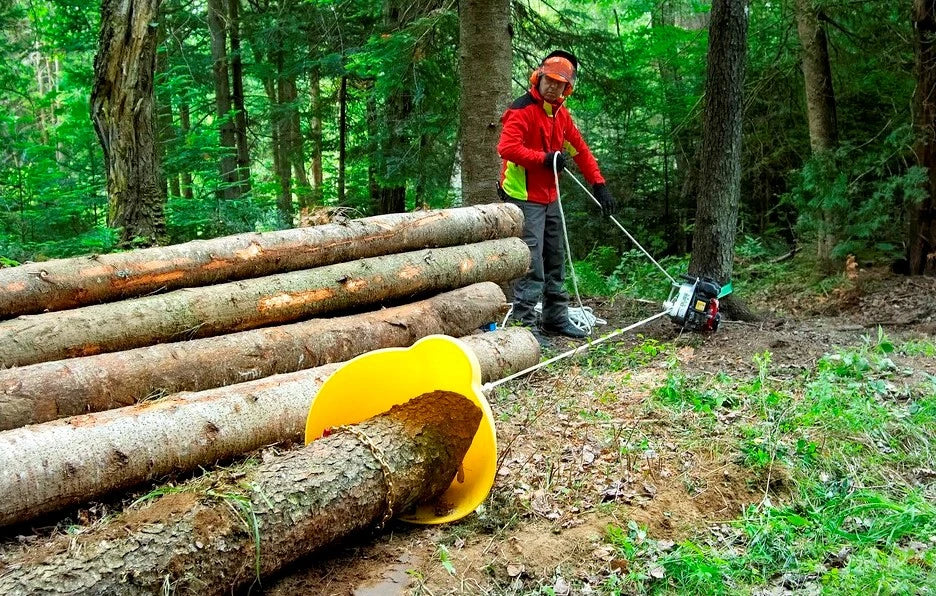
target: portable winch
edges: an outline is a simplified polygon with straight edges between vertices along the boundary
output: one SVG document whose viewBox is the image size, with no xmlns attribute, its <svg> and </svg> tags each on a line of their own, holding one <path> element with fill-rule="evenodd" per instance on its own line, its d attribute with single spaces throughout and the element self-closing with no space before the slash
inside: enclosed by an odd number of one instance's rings
<svg viewBox="0 0 936 596">
<path fill-rule="evenodd" d="M 679 284 L 673 283 L 669 297 L 664 303 L 664 309 L 674 323 L 692 331 L 716 331 L 720 322 L 719 299 L 723 294 L 721 285 L 709 278 L 699 278 L 685 274 L 681 276 L 683 283 Z"/>
</svg>

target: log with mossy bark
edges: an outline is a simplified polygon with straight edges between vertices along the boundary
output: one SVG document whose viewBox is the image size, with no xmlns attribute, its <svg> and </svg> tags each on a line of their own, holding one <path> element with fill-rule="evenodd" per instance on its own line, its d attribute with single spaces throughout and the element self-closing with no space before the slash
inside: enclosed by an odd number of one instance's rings
<svg viewBox="0 0 936 596">
<path fill-rule="evenodd" d="M 142 347 L 131 350 L 36 364 L 0 370 L 0 431 L 71 416 L 128 406 L 143 400 L 184 391 L 200 391 L 346 360 L 373 349 L 411 345 L 416 340 L 431 334 L 463 336 L 502 316 L 506 306 L 504 292 L 493 282 L 483 282 L 413 303 L 351 316 L 315 320 L 188 341 Z M 497 370 L 501 364 L 490 358 L 482 358 Z"/>
<path fill-rule="evenodd" d="M 330 365 L 195 393 L 185 393 L 104 412 L 83 415 L 0 432 L 0 526 L 23 521 L 151 480 L 172 472 L 196 469 L 278 442 L 301 440 L 310 404 L 322 383 L 340 364 Z M 502 377 L 535 364 L 539 359 L 539 346 L 530 332 L 522 328 L 513 328 L 462 338 L 465 343 L 479 358 L 485 381 Z"/>
<path fill-rule="evenodd" d="M 72 308 L 187 287 L 200 286 L 309 268 L 364 258 L 425 248 L 451 246 L 522 235 L 522 214 L 514 205 L 499 204 L 445 210 L 385 215 L 314 227 L 257 234 L 253 233 L 113 254 L 55 260 L 0 270 L 0 318 Z"/>
<path fill-rule="evenodd" d="M 157 594 L 168 586 L 173 594 L 229 594 L 342 537 L 379 523 L 391 513 L 401 512 L 416 503 L 438 497 L 452 481 L 483 415 L 475 403 L 456 393 L 439 391 L 419 396 L 376 417 L 259 465 L 237 481 L 228 479 L 201 490 L 204 480 L 130 511 L 74 535 L 60 537 L 0 569 L 0 594 Z"/>
<path fill-rule="evenodd" d="M 318 268 L 211 286 L 185 289 L 164 294 L 58 312 L 24 316 L 0 323 L 0 367 L 18 366 L 129 349 L 160 343 L 217 335 L 294 321 L 327 313 L 360 308 L 386 301 L 402 300 L 426 293 L 448 290 L 483 281 L 503 282 L 523 275 L 528 267 L 530 255 L 526 245 L 520 238 L 507 238 L 462 246 L 430 249 L 370 258 Z"/>
</svg>

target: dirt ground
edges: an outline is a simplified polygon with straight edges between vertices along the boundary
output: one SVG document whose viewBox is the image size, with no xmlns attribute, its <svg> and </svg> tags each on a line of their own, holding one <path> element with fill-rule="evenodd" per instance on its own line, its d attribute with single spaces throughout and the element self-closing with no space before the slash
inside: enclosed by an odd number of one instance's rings
<svg viewBox="0 0 936 596">
<path fill-rule="evenodd" d="M 687 429 L 673 423 L 670 412 L 648 404 L 651 392 L 665 383 L 675 360 L 683 374 L 749 378 L 758 371 L 753 355 L 771 353 L 770 375 L 787 379 L 812 368 L 818 358 L 840 346 L 855 346 L 877 337 L 879 324 L 891 340 L 932 339 L 936 328 L 936 279 L 896 277 L 883 270 L 861 271 L 854 279 L 823 296 L 787 295 L 754 296 L 752 302 L 765 316 L 757 323 L 725 322 L 714 335 L 682 334 L 665 318 L 500 388 L 488 396 L 496 417 L 499 458 L 498 476 L 491 496 L 478 512 L 455 524 L 425 527 L 391 521 L 385 528 L 352 538 L 322 554 L 305 558 L 278 576 L 264 581 L 261 592 L 272 595 L 315 594 L 359 595 L 480 593 L 497 594 L 544 592 L 559 594 L 598 592 L 612 570 L 627 571 L 627 561 L 618 558 L 606 539 L 608 525 L 623 527 L 635 521 L 664 549 L 703 530 L 715 541 L 736 531 L 728 522 L 738 518 L 745 506 L 763 500 L 766 490 L 782 498 L 786 488 L 783 477 L 757 478 L 724 451 L 714 429 Z M 656 312 L 653 305 L 624 301 L 592 302 L 595 312 L 609 322 L 595 331 L 596 338 Z M 121 505 L 103 503 L 76 512 L 75 519 L 88 523 Z M 10 536 L 3 541 L 29 548 L 40 536 Z M 555 340 L 550 356 L 582 343 Z M 913 367 L 936 375 L 936 363 L 916 362 Z M 729 420 L 739 413 L 727 410 L 716 415 Z"/>
<path fill-rule="evenodd" d="M 733 531 L 727 522 L 738 517 L 744 507 L 763 498 L 764 479 L 753 478 L 703 435 L 697 445 L 687 449 L 665 417 L 645 409 L 647 395 L 667 379 L 667 359 L 639 353 L 622 367 L 620 358 L 650 338 L 672 344 L 682 372 L 689 374 L 749 377 L 758 370 L 751 357 L 770 351 L 772 376 L 796 376 L 838 346 L 855 346 L 876 337 L 879 324 L 892 341 L 932 338 L 936 327 L 936 279 L 896 277 L 883 270 L 860 271 L 845 287 L 816 297 L 772 296 L 756 300 L 765 320 L 757 323 L 725 322 L 714 336 L 682 335 L 668 321 L 660 320 L 609 346 L 514 383 L 490 399 L 497 418 L 500 467 L 492 496 L 479 512 L 457 524 L 439 528 L 392 524 L 380 532 L 356 538 L 322 556 L 306 559 L 264 587 L 268 594 L 407 594 L 571 592 L 571 583 L 598 591 L 611 569 L 626 570 L 627 561 L 617 559 L 603 537 L 609 524 L 624 526 L 631 520 L 647 527 L 648 535 L 667 545 L 706 529 L 715 537 Z M 596 336 L 634 321 L 653 307 L 611 302 L 594 304 L 596 313 L 610 321 Z M 782 496 L 785 488 L 782 477 L 769 479 L 769 490 Z M 624 455 L 608 446 L 622 444 L 636 446 Z M 936 375 L 936 367 L 931 361 L 919 367 Z M 557 341 L 556 352 L 577 344 Z"/>
</svg>

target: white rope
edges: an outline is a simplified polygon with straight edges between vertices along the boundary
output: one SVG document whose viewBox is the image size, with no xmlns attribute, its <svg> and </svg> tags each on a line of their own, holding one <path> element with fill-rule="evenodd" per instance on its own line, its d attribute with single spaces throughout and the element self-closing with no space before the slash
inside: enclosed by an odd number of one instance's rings
<svg viewBox="0 0 936 596">
<path fill-rule="evenodd" d="M 575 294 L 581 314 L 586 312 L 579 291 L 568 236 L 567 227 L 561 200 L 557 162 L 560 152 L 553 152 L 553 165 L 554 177 L 557 194 L 557 203 L 559 210 L 563 233 L 563 237 L 567 259 L 569 264 L 571 277 Z M 587 334 L 591 336 L 594 320 L 589 321 L 588 317 L 582 316 L 573 322 L 570 315 L 569 320 L 576 327 Z"/>
<path fill-rule="evenodd" d="M 584 344 L 540 363 L 498 380 L 487 383 L 482 386 L 482 391 L 487 391 L 505 383 L 535 371 L 550 364 L 591 348 L 619 335 L 651 322 L 659 318 L 668 314 L 667 311 L 663 311 L 629 326 L 610 333 L 594 341 L 590 340 Z"/>
<path fill-rule="evenodd" d="M 606 325 L 607 321 L 595 315 L 592 307 L 586 306 L 582 307 L 568 307 L 568 317 L 573 326 L 581 330 L 586 332 L 598 325 Z M 542 311 L 542 302 L 538 302 L 533 310 L 541 315 Z"/>
<path fill-rule="evenodd" d="M 613 215 L 608 215 L 609 219 L 614 222 L 621 231 L 632 241 L 675 286 L 680 285 L 654 258 L 627 230 Z M 566 167 L 565 172 L 571 176 L 571 177 L 585 192 L 595 203 L 599 208 L 603 208 L 600 202 L 576 176 Z"/>
</svg>

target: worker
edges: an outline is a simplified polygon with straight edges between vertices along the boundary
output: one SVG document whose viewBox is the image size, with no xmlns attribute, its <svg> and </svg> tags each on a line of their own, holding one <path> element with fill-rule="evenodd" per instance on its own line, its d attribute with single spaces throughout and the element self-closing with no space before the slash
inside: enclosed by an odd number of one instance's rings
<svg viewBox="0 0 936 596">
<path fill-rule="evenodd" d="M 557 201 L 556 172 L 560 175 L 570 160 L 574 161 L 592 188 L 605 216 L 615 210 L 615 203 L 595 159 L 572 120 L 564 101 L 572 92 L 575 84 L 578 62 L 574 54 L 559 50 L 549 54 L 531 76 L 529 90 L 509 107 L 502 117 L 502 131 L 497 150 L 502 159 L 499 193 L 502 200 L 518 205 L 524 213 L 523 237 L 531 252 L 531 265 L 526 275 L 514 283 L 512 320 L 537 332 L 536 303 L 542 300 L 542 314 L 539 328 L 544 334 L 583 338 L 588 334 L 568 320 L 568 296 L 564 287 L 565 273 L 563 229 Z"/>
</svg>

